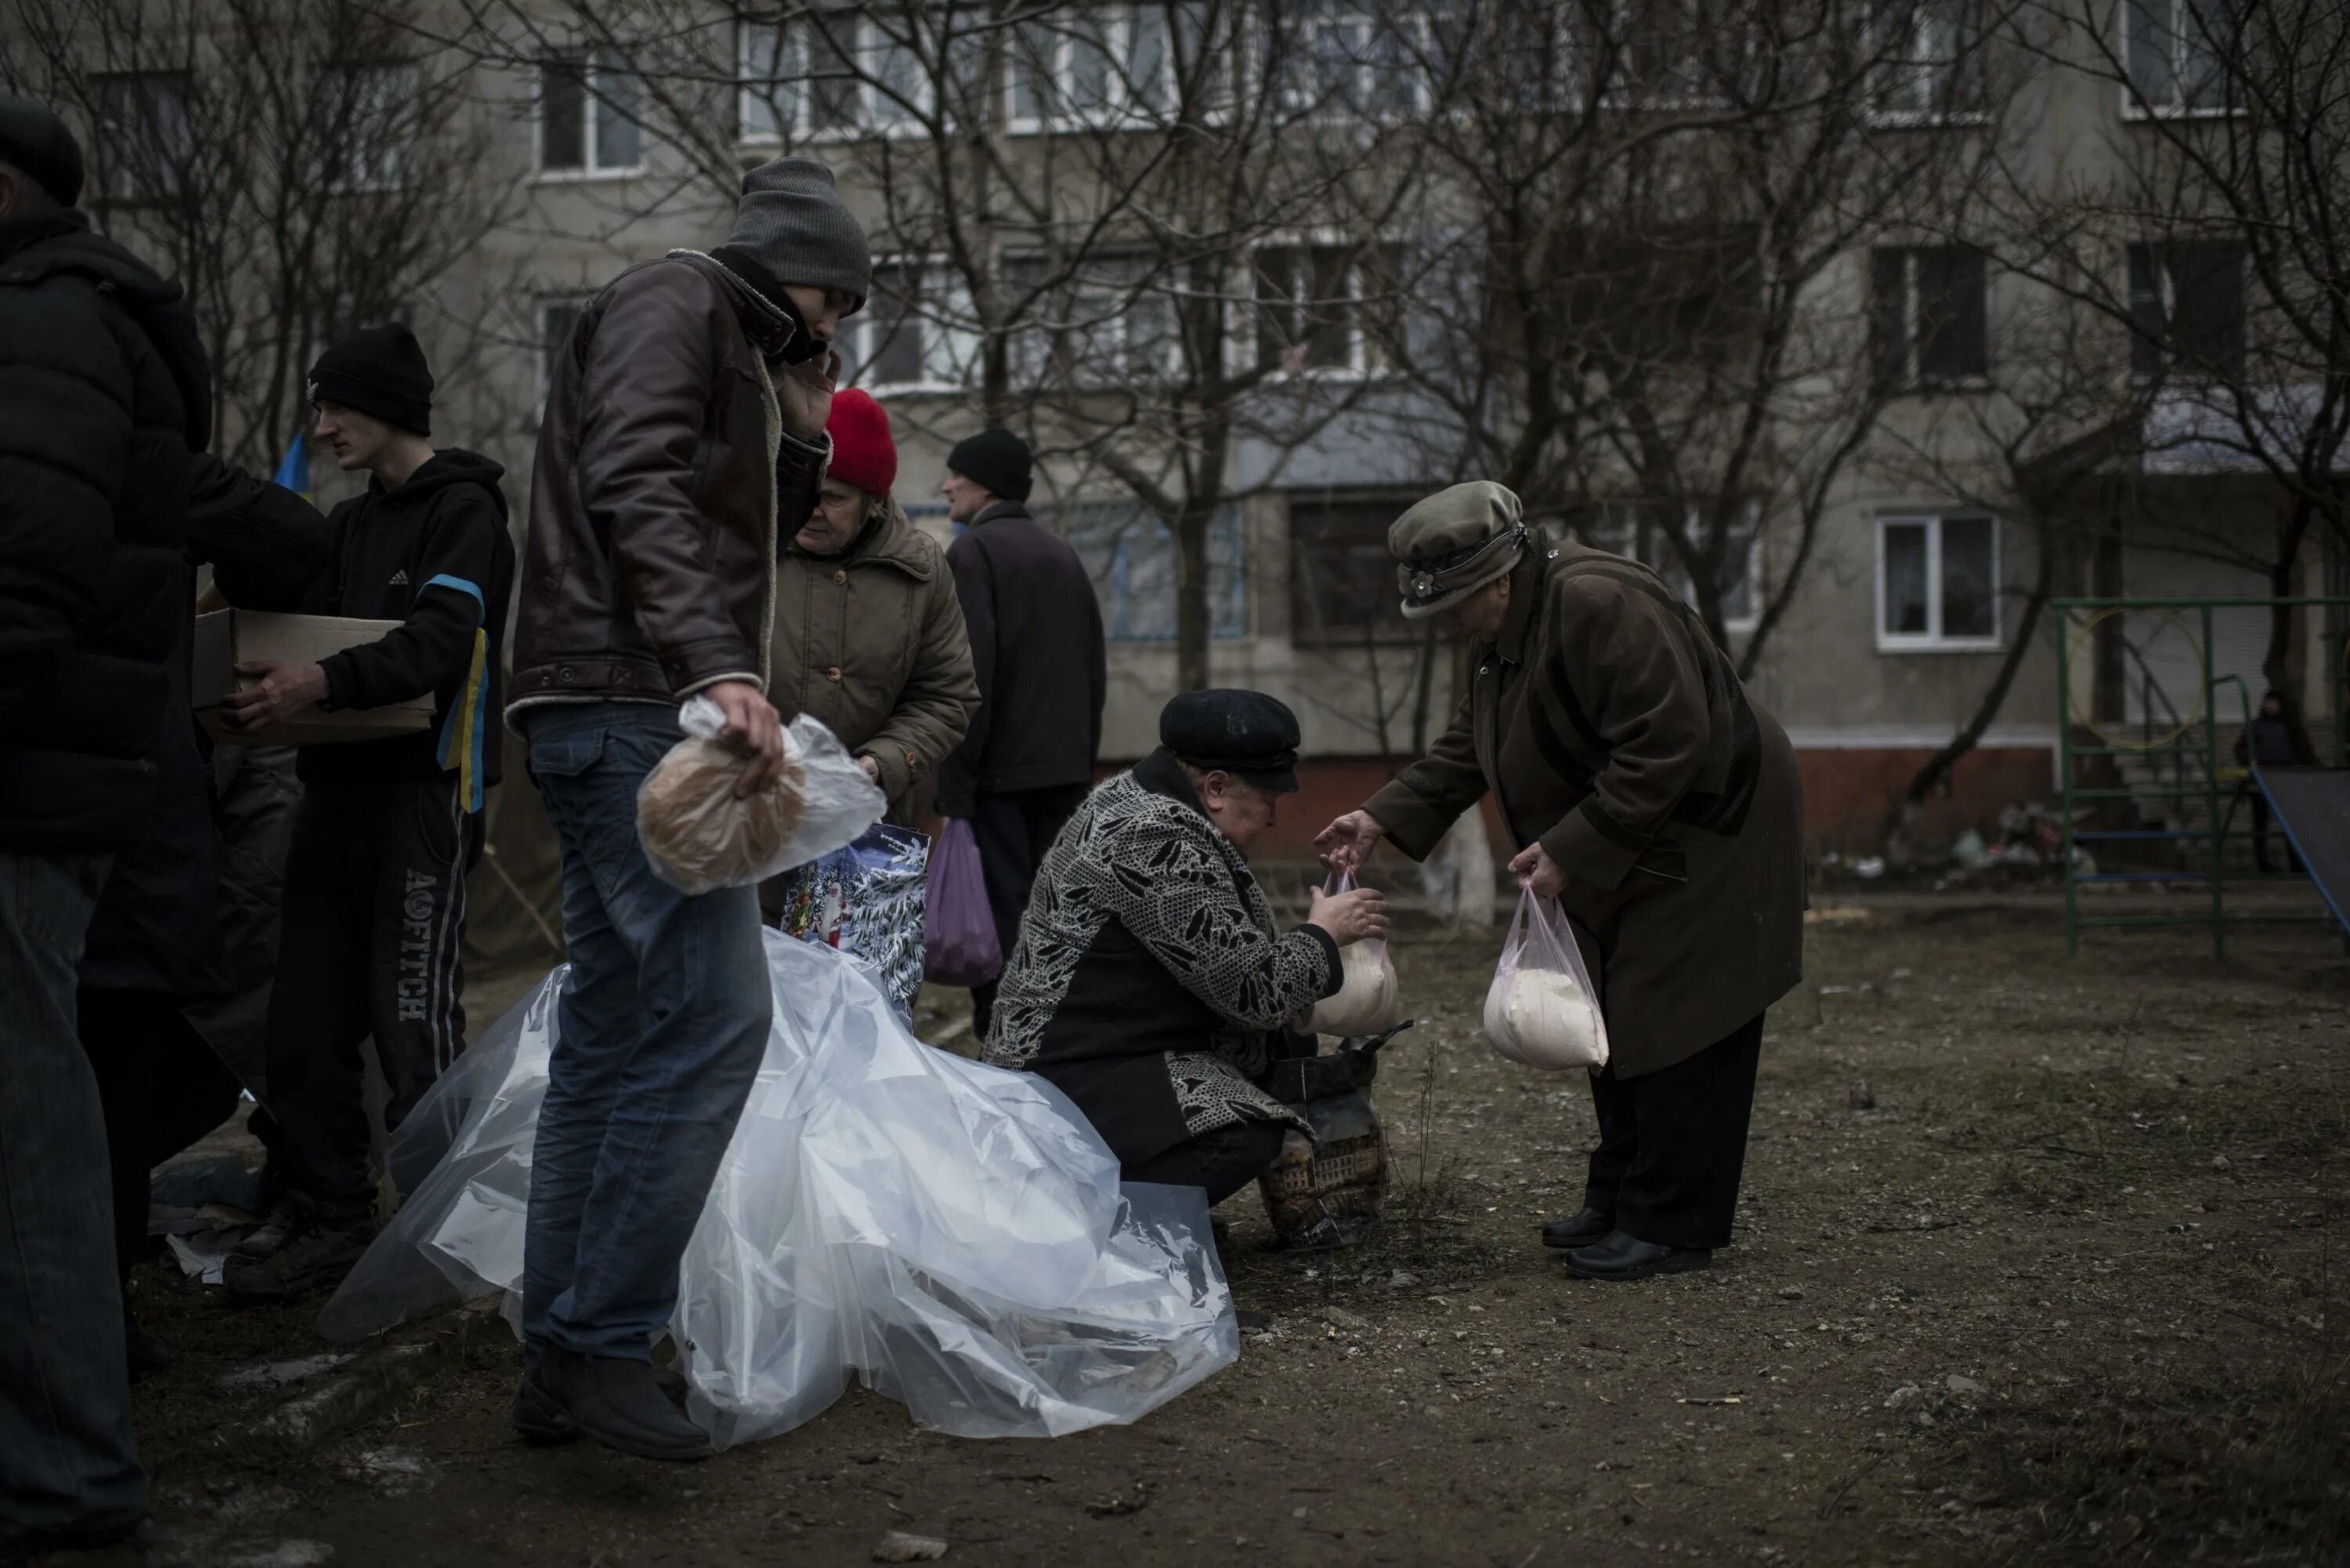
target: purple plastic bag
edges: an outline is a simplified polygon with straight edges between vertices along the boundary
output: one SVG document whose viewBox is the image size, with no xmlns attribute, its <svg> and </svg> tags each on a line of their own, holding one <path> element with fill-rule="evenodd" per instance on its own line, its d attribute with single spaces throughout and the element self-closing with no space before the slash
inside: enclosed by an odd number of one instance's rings
<svg viewBox="0 0 2350 1568">
<path fill-rule="evenodd" d="M 966 819 L 948 818 L 933 848 L 928 867 L 925 936 L 926 980 L 932 984 L 966 988 L 992 982 L 1001 973 L 1003 959 L 990 908 L 973 830 Z"/>
</svg>

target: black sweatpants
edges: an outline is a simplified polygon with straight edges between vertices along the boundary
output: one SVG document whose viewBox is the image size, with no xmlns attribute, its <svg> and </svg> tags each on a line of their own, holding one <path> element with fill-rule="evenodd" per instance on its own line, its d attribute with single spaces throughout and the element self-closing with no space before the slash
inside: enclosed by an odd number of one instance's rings
<svg viewBox="0 0 2350 1568">
<path fill-rule="evenodd" d="M 1080 784 L 1022 791 L 976 794 L 971 819 L 994 924 L 1005 965 L 1009 965 L 1040 861 L 1090 792 L 1091 784 Z M 986 1041 L 997 985 L 993 981 L 972 989 L 974 1039 Z"/>
<path fill-rule="evenodd" d="M 267 1104 L 277 1130 L 272 1152 L 285 1157 L 286 1185 L 311 1197 L 332 1218 L 357 1218 L 371 1207 L 370 1133 L 364 1107 L 361 1044 L 371 1033 L 390 1088 L 386 1128 L 395 1127 L 464 1046 L 462 955 L 465 874 L 480 851 L 481 818 L 463 813 L 453 776 L 359 785 L 311 782 L 297 811 L 286 866 L 279 958 L 268 1023 Z"/>
<path fill-rule="evenodd" d="M 1190 1138 L 1144 1161 L 1122 1167 L 1121 1177 L 1129 1181 L 1204 1189 L 1211 1206 L 1222 1201 L 1260 1176 L 1280 1153 L 1285 1128 L 1277 1123 L 1243 1121 Z"/>
<path fill-rule="evenodd" d="M 1670 1067 L 1628 1079 L 1617 1078 L 1613 1063 L 1591 1076 L 1601 1141 L 1590 1157 L 1585 1203 L 1598 1213 L 1612 1216 L 1617 1229 L 1640 1241 L 1678 1247 L 1711 1249 L 1729 1244 L 1742 1180 L 1763 1023 L 1761 1014 L 1728 1036 Z"/>
<path fill-rule="evenodd" d="M 202 1139 L 236 1113 L 240 1084 L 168 994 L 82 986 L 78 996 L 78 1035 L 97 1081 L 107 1132 L 118 1271 L 124 1279 L 148 1248 L 151 1169 Z"/>
</svg>

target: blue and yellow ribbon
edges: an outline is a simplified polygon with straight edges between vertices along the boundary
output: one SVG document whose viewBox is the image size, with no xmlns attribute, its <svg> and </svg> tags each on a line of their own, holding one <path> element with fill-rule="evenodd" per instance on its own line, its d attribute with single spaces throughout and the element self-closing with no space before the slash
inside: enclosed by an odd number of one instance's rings
<svg viewBox="0 0 2350 1568">
<path fill-rule="evenodd" d="M 454 703 L 447 712 L 439 741 L 437 761 L 442 767 L 456 769 L 461 797 L 468 813 L 480 811 L 484 804 L 483 760 L 484 742 L 487 649 L 485 599 L 479 587 L 469 581 L 444 574 L 430 578 L 423 587 L 444 587 L 466 593 L 476 600 L 478 617 L 470 670 Z"/>
</svg>

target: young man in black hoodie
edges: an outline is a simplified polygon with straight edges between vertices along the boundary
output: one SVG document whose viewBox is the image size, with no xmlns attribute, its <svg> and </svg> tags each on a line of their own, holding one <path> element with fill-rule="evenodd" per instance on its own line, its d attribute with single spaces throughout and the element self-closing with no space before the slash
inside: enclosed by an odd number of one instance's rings
<svg viewBox="0 0 2350 1568">
<path fill-rule="evenodd" d="M 371 1241 L 374 1187 L 359 1046 L 371 1033 L 390 1092 L 384 1116 L 395 1127 L 464 1046 L 461 955 L 465 874 L 480 852 L 483 791 L 497 781 L 497 752 L 485 729 L 499 706 L 499 660 L 515 567 L 498 463 L 428 440 L 432 378 L 415 337 L 402 325 L 370 327 L 324 352 L 309 377 L 317 437 L 345 470 L 369 472 L 369 489 L 328 515 L 333 566 L 297 607 L 307 613 L 400 621 L 398 630 L 313 664 L 240 666 L 258 681 L 224 704 L 230 727 L 256 728 L 310 710 L 365 710 L 432 693 L 433 724 L 413 735 L 302 747 L 296 768 L 306 786 L 286 864 L 281 949 L 268 1027 L 268 1094 L 286 1199 L 226 1267 L 225 1284 L 242 1296 L 279 1297 L 337 1282 Z M 303 504 L 288 492 L 255 486 L 255 504 Z"/>
</svg>

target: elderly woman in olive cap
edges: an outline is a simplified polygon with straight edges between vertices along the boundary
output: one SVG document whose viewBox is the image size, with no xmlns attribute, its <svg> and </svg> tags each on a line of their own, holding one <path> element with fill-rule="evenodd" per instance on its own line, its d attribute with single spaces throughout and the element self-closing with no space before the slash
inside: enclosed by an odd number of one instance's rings
<svg viewBox="0 0 2350 1568">
<path fill-rule="evenodd" d="M 1583 1211 L 1544 1231 L 1576 1276 L 1624 1280 L 1703 1267 L 1731 1235 L 1766 1008 L 1800 980 L 1804 879 L 1800 786 L 1793 748 L 1693 613 L 1649 568 L 1578 544 L 1553 547 L 1525 528 L 1517 495 L 1496 483 L 1457 484 L 1412 506 L 1390 529 L 1407 618 L 1442 617 L 1471 640 L 1468 687 L 1452 723 L 1424 759 L 1318 836 L 1327 862 L 1356 867 L 1384 836 L 1414 859 L 1425 858 L 1455 819 L 1492 792 L 1515 851 L 1511 871 L 1569 918 L 1600 991 L 1612 1058 L 1592 1079 L 1601 1141 L 1591 1156 Z"/>
<path fill-rule="evenodd" d="M 1161 747 L 1090 794 L 1045 854 L 997 999 L 988 1063 L 1036 1072 L 1069 1096 L 1118 1157 L 1128 1179 L 1203 1188 L 1212 1204 L 1240 1189 L 1278 1155 L 1285 1127 L 1305 1123 L 1256 1083 L 1283 1047 L 1286 1023 L 1338 988 L 1341 947 L 1386 932 L 1383 897 L 1365 890 L 1314 898 L 1305 924 L 1282 933 L 1244 857 L 1274 822 L 1278 795 L 1295 791 L 1298 724 L 1288 707 L 1257 691 L 1212 691 L 1180 694 L 1161 712 Z"/>
</svg>

